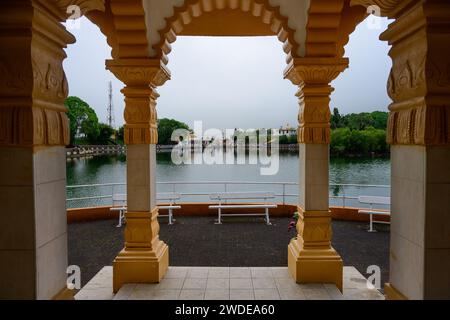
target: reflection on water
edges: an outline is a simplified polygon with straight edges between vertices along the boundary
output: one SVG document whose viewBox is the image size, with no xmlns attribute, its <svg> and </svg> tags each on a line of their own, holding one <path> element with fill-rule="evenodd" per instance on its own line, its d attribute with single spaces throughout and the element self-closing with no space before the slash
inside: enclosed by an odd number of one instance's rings
<svg viewBox="0 0 450 320">
<path fill-rule="evenodd" d="M 156 174 L 158 182 L 185 181 L 240 181 L 263 182 L 298 182 L 299 170 L 298 154 L 294 152 L 281 152 L 280 157 L 280 168 L 278 174 L 271 176 L 260 176 L 260 165 L 205 165 L 174 165 L 171 160 L 171 153 L 157 153 L 157 170 Z M 126 181 L 126 158 L 122 155 L 117 156 L 102 156 L 85 159 L 73 159 L 67 161 L 67 175 L 68 185 L 83 185 L 113 183 L 121 183 Z M 331 159 L 330 166 L 330 184 L 390 185 L 390 159 Z M 331 196 L 373 195 L 384 196 L 389 196 L 389 189 L 348 187 L 331 186 L 330 191 Z M 109 195 L 113 193 L 125 193 L 124 187 L 99 187 L 84 189 L 68 190 L 68 198 L 76 198 L 97 195 Z M 204 185 L 202 186 L 177 186 L 176 192 L 223 192 L 223 186 Z M 267 186 L 229 186 L 227 191 L 270 191 L 278 193 L 283 193 L 282 186 L 272 186 L 273 190 L 267 190 Z M 110 204 L 110 199 L 103 200 L 75 201 L 68 203 L 69 207 L 77 207 L 104 204 Z M 173 191 L 173 187 L 168 185 L 159 185 L 157 192 L 168 192 Z M 286 186 L 285 193 L 296 195 L 299 190 L 294 186 Z M 342 205 L 342 200 L 331 199 L 329 204 Z M 298 200 L 294 197 L 290 197 L 284 200 L 290 203 L 294 203 Z M 208 197 L 184 200 L 207 201 Z M 349 200 L 345 205 L 358 205 L 353 201 Z"/>
<path fill-rule="evenodd" d="M 390 160 L 386 158 L 369 158 L 365 159 L 345 158 L 337 158 L 335 159 L 331 159 L 330 164 L 330 183 L 343 184 L 360 184 L 383 185 L 390 185 Z"/>
</svg>

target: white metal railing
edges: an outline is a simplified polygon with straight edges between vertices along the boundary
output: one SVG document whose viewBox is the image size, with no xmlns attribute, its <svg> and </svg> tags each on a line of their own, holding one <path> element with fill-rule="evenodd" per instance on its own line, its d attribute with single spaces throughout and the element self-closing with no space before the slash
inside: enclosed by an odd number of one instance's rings
<svg viewBox="0 0 450 320">
<path fill-rule="evenodd" d="M 211 181 L 174 181 L 170 182 L 158 182 L 156 186 L 164 187 L 168 189 L 163 192 L 171 192 L 180 194 L 181 199 L 192 198 L 207 197 L 213 192 L 230 192 L 233 186 L 261 186 L 272 187 L 271 191 L 266 188 L 263 190 L 273 192 L 273 187 L 278 188 L 278 191 L 274 192 L 275 197 L 281 200 L 283 205 L 290 199 L 298 197 L 298 183 L 292 182 L 267 182 Z M 108 183 L 104 184 L 81 185 L 67 186 L 68 194 L 67 204 L 69 208 L 75 201 L 82 201 L 112 199 L 118 187 L 126 187 L 126 183 Z M 330 189 L 337 188 L 337 194 L 330 195 L 330 199 L 337 200 L 341 200 L 342 206 L 346 207 L 349 201 L 357 201 L 359 196 L 364 195 L 368 196 L 377 195 L 388 196 L 388 191 L 391 187 L 387 185 L 340 184 L 330 184 Z M 221 190 L 209 190 L 194 192 L 182 192 L 179 190 L 181 186 L 219 186 Z M 109 191 L 105 191 L 99 195 L 91 195 L 92 189 L 98 188 L 110 188 Z M 384 190 L 384 194 L 373 194 L 373 190 L 367 190 L 369 189 Z M 364 189 L 368 192 L 362 192 L 356 193 L 356 190 L 350 193 L 349 189 Z M 82 189 L 86 195 L 71 195 Z M 295 187 L 295 192 L 287 190 Z"/>
</svg>

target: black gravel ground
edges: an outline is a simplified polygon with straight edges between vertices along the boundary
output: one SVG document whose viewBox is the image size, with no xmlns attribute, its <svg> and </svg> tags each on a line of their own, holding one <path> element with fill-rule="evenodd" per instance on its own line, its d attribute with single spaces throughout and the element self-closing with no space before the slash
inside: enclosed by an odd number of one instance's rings
<svg viewBox="0 0 450 320">
<path fill-rule="evenodd" d="M 221 225 L 215 225 L 213 217 L 179 217 L 175 225 L 169 226 L 161 219 L 161 225 L 160 238 L 170 246 L 170 266 L 227 266 L 234 267 L 285 266 L 287 262 L 287 246 L 291 238 L 295 236 L 295 231 L 288 232 L 287 227 L 289 222 L 289 218 L 275 218 L 271 227 L 262 222 L 236 218 L 228 221 Z M 111 265 L 118 252 L 123 248 L 123 228 L 116 228 L 117 220 L 100 221 L 83 223 L 74 223 L 69 225 L 69 264 L 81 266 L 82 274 L 82 281 L 84 286 L 103 266 Z M 340 254 L 344 261 L 344 265 L 354 266 L 365 276 L 369 265 L 378 265 L 382 271 L 382 283 L 387 282 L 389 275 L 389 231 L 387 226 L 377 226 L 379 233 L 367 233 L 367 223 L 333 221 L 333 246 Z"/>
</svg>

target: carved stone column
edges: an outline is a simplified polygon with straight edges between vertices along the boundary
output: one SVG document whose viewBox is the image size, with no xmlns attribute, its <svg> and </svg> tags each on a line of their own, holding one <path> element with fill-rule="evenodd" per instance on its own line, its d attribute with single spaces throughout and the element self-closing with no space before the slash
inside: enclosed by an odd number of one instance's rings
<svg viewBox="0 0 450 320">
<path fill-rule="evenodd" d="M 288 248 L 288 264 L 290 272 L 298 283 L 334 283 L 342 292 L 343 263 L 341 257 L 331 246 L 332 229 L 331 224 L 331 214 L 329 210 L 329 163 L 330 121 L 331 115 L 329 107 L 330 94 L 334 91 L 330 84 L 348 65 L 348 59 L 310 58 L 295 59 L 284 75 L 300 88 L 298 95 L 300 104 L 298 139 L 300 152 L 299 157 L 300 164 L 299 203 L 298 209 L 300 217 L 297 226 L 298 236 L 292 240 Z"/>
<path fill-rule="evenodd" d="M 163 242 L 159 240 L 158 210 L 156 204 L 156 183 L 155 179 L 156 163 L 156 145 L 158 140 L 157 125 L 156 100 L 159 96 L 156 91 L 156 87 L 164 84 L 171 77 L 168 71 L 158 60 L 142 59 L 144 60 L 129 59 L 107 61 L 107 68 L 115 74 L 115 76 L 127 85 L 122 91 L 125 96 L 126 105 L 125 112 L 125 142 L 127 146 L 127 191 L 128 211 L 126 215 L 127 223 L 125 233 L 125 247 L 114 261 L 114 292 L 118 291 L 124 283 L 156 283 L 160 281 L 167 271 L 169 263 L 169 253 L 168 246 Z"/>
<path fill-rule="evenodd" d="M 68 87 L 62 64 L 66 56 L 63 48 L 76 40 L 65 29 L 61 23 L 64 15 L 55 5 L 56 1 L 11 1 L 2 1 L 0 13 L 0 194 L 1 211 L 0 216 L 0 299 L 49 299 L 62 296 L 66 293 L 67 245 L 66 184 L 66 158 L 65 147 L 69 142 L 69 129 L 64 102 L 68 92 Z"/>
<path fill-rule="evenodd" d="M 386 8 L 388 14 L 396 20 L 381 37 L 392 45 L 391 54 L 393 65 L 388 86 L 389 95 L 394 101 L 390 107 L 388 141 L 391 145 L 392 162 L 392 186 L 390 272 L 390 283 L 386 285 L 385 291 L 390 299 L 450 299 L 450 293 L 450 44 L 450 4 L 446 1 L 403 1 L 402 6 Z"/>
</svg>

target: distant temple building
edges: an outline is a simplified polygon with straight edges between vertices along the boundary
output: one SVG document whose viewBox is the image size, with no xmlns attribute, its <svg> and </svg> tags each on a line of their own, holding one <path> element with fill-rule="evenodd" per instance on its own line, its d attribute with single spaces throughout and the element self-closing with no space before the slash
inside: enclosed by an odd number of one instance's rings
<svg viewBox="0 0 450 320">
<path fill-rule="evenodd" d="M 286 136 L 293 136 L 297 135 L 297 128 L 291 127 L 289 123 L 284 126 L 280 127 L 279 134 L 281 136 L 285 135 Z"/>
</svg>

